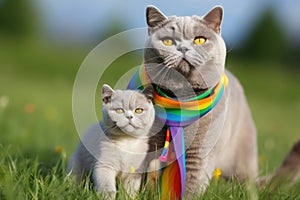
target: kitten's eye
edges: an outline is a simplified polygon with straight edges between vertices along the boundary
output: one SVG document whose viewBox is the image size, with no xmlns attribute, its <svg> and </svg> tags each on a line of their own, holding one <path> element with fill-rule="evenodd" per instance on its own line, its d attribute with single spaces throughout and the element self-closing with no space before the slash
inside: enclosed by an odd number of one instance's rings
<svg viewBox="0 0 300 200">
<path fill-rule="evenodd" d="M 144 110 L 142 108 L 138 108 L 136 109 L 135 110 L 136 115 L 137 114 L 141 114 Z"/>
<path fill-rule="evenodd" d="M 174 43 L 175 42 L 171 39 L 163 39 L 162 41 L 165 46 L 172 46 Z"/>
<path fill-rule="evenodd" d="M 202 37 L 197 37 L 194 39 L 194 43 L 198 45 L 202 45 L 206 42 L 206 38 Z"/>
<path fill-rule="evenodd" d="M 121 108 L 117 108 L 116 110 L 115 108 L 115 112 L 118 114 L 123 114 L 124 112 L 125 111 Z"/>
</svg>

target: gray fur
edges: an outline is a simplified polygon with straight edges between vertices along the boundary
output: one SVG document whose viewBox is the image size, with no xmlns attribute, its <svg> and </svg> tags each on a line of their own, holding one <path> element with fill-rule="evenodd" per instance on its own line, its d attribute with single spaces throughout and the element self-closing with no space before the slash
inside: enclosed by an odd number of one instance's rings
<svg viewBox="0 0 300 200">
<path fill-rule="evenodd" d="M 214 27 L 216 27 L 217 20 L 210 18 L 218 16 L 221 20 L 222 16 L 221 8 L 217 7 L 205 17 L 193 16 L 177 17 L 173 16 L 168 19 L 166 18 L 159 22 L 155 19 L 157 26 L 155 27 L 149 26 L 149 38 L 146 44 L 145 59 L 150 77 L 152 82 L 158 84 L 163 88 L 171 90 L 180 97 L 188 98 L 190 88 L 201 90 L 209 88 L 215 85 L 219 82 L 224 70 L 226 54 L 226 49 L 225 44 L 221 36 L 214 30 L 208 27 L 211 23 L 211 21 L 214 21 Z M 200 46 L 193 43 L 193 41 L 197 36 L 202 36 L 208 39 L 205 45 Z M 176 45 L 171 46 L 166 46 L 161 42 L 165 38 L 173 39 Z M 156 8 L 148 6 L 147 13 L 152 13 L 152 15 L 147 17 L 158 16 L 154 14 L 155 11 L 160 13 Z M 219 15 L 212 13 L 217 12 Z M 218 22 L 220 26 L 221 21 Z"/>
<path fill-rule="evenodd" d="M 223 73 L 226 73 L 229 79 L 229 84 L 222 98 L 216 107 L 208 114 L 194 123 L 184 128 L 186 151 L 186 168 L 187 172 L 185 197 L 191 197 L 192 194 L 198 194 L 204 191 L 212 177 L 215 168 L 221 168 L 224 177 L 230 178 L 234 176 L 242 180 L 247 178 L 253 180 L 258 176 L 256 132 L 255 126 L 252 119 L 250 110 L 243 91 L 242 87 L 236 78 L 229 72 L 225 68 L 226 49 L 225 44 L 220 34 L 220 27 L 222 19 L 223 9 L 220 7 L 216 7 L 202 17 L 196 16 L 191 16 L 163 18 L 164 15 L 156 8 L 151 6 L 147 8 L 147 14 L 152 13 L 147 16 L 149 28 L 149 38 L 146 45 L 145 58 L 146 68 L 153 83 L 183 99 L 190 97 L 216 85 L 220 80 Z M 156 135 L 150 139 L 150 151 L 155 151 L 156 148 L 162 148 L 166 131 L 155 128 L 161 126 L 157 119 L 152 130 Z M 207 38 L 206 42 L 202 45 L 198 45 L 193 42 L 199 35 Z M 165 38 L 170 38 L 176 43 L 171 46 L 165 46 L 161 41 Z M 156 18 L 151 20 L 152 15 Z"/>
</svg>

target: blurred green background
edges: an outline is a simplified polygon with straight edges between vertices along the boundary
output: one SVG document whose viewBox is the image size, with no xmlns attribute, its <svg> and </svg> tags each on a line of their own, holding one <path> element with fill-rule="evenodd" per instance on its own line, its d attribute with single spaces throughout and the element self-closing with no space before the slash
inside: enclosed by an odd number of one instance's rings
<svg viewBox="0 0 300 200">
<path fill-rule="evenodd" d="M 37 1 L 21 0 L 0 0 L 0 7 L 0 156 L 1 164 L 5 165 L 7 156 L 20 160 L 39 161 L 41 170 L 46 172 L 55 166 L 61 155 L 62 150 L 69 157 L 79 141 L 79 137 L 74 125 L 72 113 L 72 89 L 76 74 L 82 62 L 89 52 L 100 42 L 111 35 L 132 27 L 133 25 L 126 26 L 127 21 L 122 22 L 121 18 L 100 18 L 94 22 L 93 37 L 89 35 L 88 39 L 73 33 L 80 28 L 79 24 L 83 22 L 74 18 L 74 25 L 78 24 L 77 30 L 70 28 L 70 32 L 66 32 L 62 35 L 57 31 L 51 31 L 51 20 L 47 19 L 45 12 L 47 5 L 42 10 Z M 237 76 L 244 87 L 258 131 L 259 161 L 261 172 L 272 171 L 278 166 L 294 142 L 300 138 L 300 89 L 300 40 L 297 34 L 289 32 L 284 20 L 278 18 L 276 9 L 271 6 L 264 6 L 257 17 L 246 25 L 244 29 L 237 33 L 229 30 L 233 25 L 229 21 L 225 21 L 223 28 L 225 41 L 229 40 L 228 51 L 227 68 Z M 109 83 L 113 85 L 126 71 L 142 62 L 142 55 L 140 51 L 124 55 L 112 63 L 100 83 Z M 140 5 L 143 10 L 135 17 L 144 22 L 144 12 L 147 1 Z M 173 9 L 166 6 L 162 10 L 171 15 L 177 14 Z M 199 15 L 209 11 L 200 7 L 202 2 L 197 2 Z M 68 27 L 62 15 L 60 23 L 62 28 Z M 225 19 L 227 14 L 231 18 L 230 10 L 225 7 Z M 96 93 L 95 97 L 100 106 L 100 93 Z M 184 12 L 188 15 L 196 14 L 186 8 Z M 300 23 L 294 24 L 295 30 L 299 30 Z M 6 184 L 0 177 L 0 187 Z M 130 45 L 130 41 L 126 41 L 123 45 Z M 115 70 L 120 66 L 125 66 L 120 70 Z M 99 27 L 101 21 L 107 22 Z M 93 14 L 85 11 L 84 15 Z M 118 16 L 116 11 L 111 14 Z M 73 16 L 77 14 L 64 13 Z M 244 37 L 237 37 L 240 33 Z M 71 2 L 67 5 L 73 7 Z M 235 42 L 235 37 L 240 39 Z M 289 9 L 284 12 L 289 13 Z"/>
</svg>

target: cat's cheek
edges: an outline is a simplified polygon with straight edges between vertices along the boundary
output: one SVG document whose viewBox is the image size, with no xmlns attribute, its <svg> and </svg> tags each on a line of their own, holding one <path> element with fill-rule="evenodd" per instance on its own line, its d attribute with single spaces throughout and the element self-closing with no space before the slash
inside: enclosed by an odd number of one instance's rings
<svg viewBox="0 0 300 200">
<path fill-rule="evenodd" d="M 112 121 L 116 121 L 116 117 L 114 111 L 108 111 L 108 115 L 111 119 Z"/>
<path fill-rule="evenodd" d="M 128 125 L 128 121 L 126 120 L 125 120 L 120 119 L 116 120 L 116 125 L 120 128 L 122 128 Z"/>
<path fill-rule="evenodd" d="M 175 46 L 164 46 L 160 40 L 158 41 L 153 43 L 153 50 L 158 51 L 160 55 L 171 54 L 169 53 L 174 53 L 176 49 Z"/>
<path fill-rule="evenodd" d="M 140 121 L 141 126 L 144 126 L 142 127 L 146 126 L 150 123 L 152 123 L 152 118 L 154 118 L 154 116 L 147 115 L 149 116 L 144 116 Z"/>
</svg>

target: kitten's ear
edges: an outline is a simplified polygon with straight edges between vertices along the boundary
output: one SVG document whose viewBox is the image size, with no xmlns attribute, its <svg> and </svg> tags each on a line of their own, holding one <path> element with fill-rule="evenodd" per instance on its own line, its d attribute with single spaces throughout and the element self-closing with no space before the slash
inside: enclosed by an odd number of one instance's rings
<svg viewBox="0 0 300 200">
<path fill-rule="evenodd" d="M 102 86 L 102 100 L 105 104 L 111 101 L 111 97 L 114 92 L 115 92 L 109 85 L 105 84 Z"/>
<path fill-rule="evenodd" d="M 148 86 L 144 89 L 142 93 L 143 93 L 150 102 L 152 102 L 153 98 L 153 94 L 154 90 L 152 86 L 150 86 L 152 85 Z"/>
<path fill-rule="evenodd" d="M 215 7 L 205 15 L 203 16 L 203 20 L 206 22 L 209 27 L 213 29 L 216 33 L 220 33 L 220 29 L 222 21 L 223 15 L 223 8 L 220 6 L 216 6 L 218 7 Z"/>
<path fill-rule="evenodd" d="M 152 28 L 156 26 L 160 23 L 168 19 L 167 18 L 158 8 L 157 8 L 153 6 L 148 6 L 146 10 L 146 17 L 147 23 L 149 28 Z"/>
</svg>

